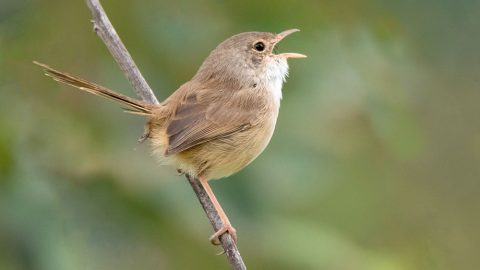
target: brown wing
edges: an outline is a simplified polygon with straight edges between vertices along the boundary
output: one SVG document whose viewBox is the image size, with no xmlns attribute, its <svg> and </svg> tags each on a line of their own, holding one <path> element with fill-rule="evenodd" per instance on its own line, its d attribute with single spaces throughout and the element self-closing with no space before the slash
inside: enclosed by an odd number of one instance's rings
<svg viewBox="0 0 480 270">
<path fill-rule="evenodd" d="M 171 155 L 183 151 L 192 147 L 218 138 L 225 137 L 239 131 L 248 129 L 257 122 L 258 116 L 264 106 L 262 100 L 257 100 L 251 95 L 255 89 L 244 89 L 233 91 L 227 91 L 207 89 L 189 89 L 181 98 L 168 124 L 167 131 L 169 142 L 165 155 Z"/>
</svg>

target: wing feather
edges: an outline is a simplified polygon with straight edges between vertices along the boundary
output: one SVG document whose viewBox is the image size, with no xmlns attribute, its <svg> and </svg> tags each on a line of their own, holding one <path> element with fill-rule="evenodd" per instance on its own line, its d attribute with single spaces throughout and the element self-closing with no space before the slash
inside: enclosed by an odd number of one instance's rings
<svg viewBox="0 0 480 270">
<path fill-rule="evenodd" d="M 169 143 L 165 153 L 168 156 L 185 150 L 197 145 L 219 138 L 225 137 L 239 131 L 248 129 L 256 123 L 260 112 L 265 102 L 261 99 L 256 101 L 250 97 L 255 89 L 243 89 L 232 91 L 227 91 L 197 88 L 187 85 L 190 89 L 185 90 L 184 94 L 174 111 L 167 127 L 167 134 L 169 139 Z"/>
</svg>

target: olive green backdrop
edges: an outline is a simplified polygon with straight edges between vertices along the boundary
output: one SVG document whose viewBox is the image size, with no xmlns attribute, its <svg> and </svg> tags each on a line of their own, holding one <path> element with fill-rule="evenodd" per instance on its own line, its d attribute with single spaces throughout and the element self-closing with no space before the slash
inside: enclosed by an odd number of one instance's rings
<svg viewBox="0 0 480 270">
<path fill-rule="evenodd" d="M 405 270 L 425 270 L 476 269 L 480 264 L 480 52 L 480 1 L 368 1 L 211 1 L 104 0 L 103 4 L 114 25 L 160 100 L 165 98 L 193 75 L 202 61 L 218 43 L 235 33 L 252 30 L 278 32 L 291 28 L 302 29 L 280 44 L 279 52 L 293 51 L 308 54 L 308 59 L 290 60 L 290 77 L 283 88 L 284 98 L 275 134 L 267 150 L 245 170 L 227 179 L 213 182 L 212 186 L 238 231 L 240 249 L 249 269 Z M 157 166 L 146 145 L 138 145 L 135 140 L 142 134 L 144 119 L 123 113 L 116 105 L 49 80 L 30 61 L 37 60 L 133 96 L 133 92 L 102 43 L 93 32 L 89 12 L 83 1 L 41 0 L 0 0 L 0 269 L 76 270 L 81 269 L 228 269 L 226 258 L 214 255 L 220 250 L 207 242 L 212 230 L 189 185 L 172 168 Z"/>
</svg>

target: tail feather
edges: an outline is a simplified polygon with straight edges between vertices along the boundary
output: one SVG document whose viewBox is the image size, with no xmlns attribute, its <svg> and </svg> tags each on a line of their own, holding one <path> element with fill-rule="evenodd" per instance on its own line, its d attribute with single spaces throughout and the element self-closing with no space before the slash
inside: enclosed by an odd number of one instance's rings
<svg viewBox="0 0 480 270">
<path fill-rule="evenodd" d="M 33 63 L 43 68 L 46 75 L 52 78 L 56 81 L 66 84 L 87 92 L 110 99 L 116 101 L 129 107 L 124 111 L 126 112 L 139 115 L 144 115 L 148 116 L 152 115 L 152 105 L 147 103 L 143 101 L 137 100 L 113 91 L 104 87 L 87 81 L 82 79 L 60 71 L 54 69 L 44 64 L 34 61 Z"/>
</svg>

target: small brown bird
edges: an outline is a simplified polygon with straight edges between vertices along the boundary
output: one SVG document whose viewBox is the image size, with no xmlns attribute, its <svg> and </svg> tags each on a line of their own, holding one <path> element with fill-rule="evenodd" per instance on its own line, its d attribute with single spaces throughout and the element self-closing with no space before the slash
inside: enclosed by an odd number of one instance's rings
<svg viewBox="0 0 480 270">
<path fill-rule="evenodd" d="M 114 100 L 128 107 L 127 112 L 148 117 L 144 138 L 150 140 L 153 150 L 162 162 L 174 166 L 179 171 L 198 178 L 212 201 L 223 223 L 223 227 L 210 237 L 212 244 L 219 244 L 219 236 L 228 232 L 236 242 L 236 232 L 216 198 L 207 181 L 226 177 L 241 170 L 256 158 L 266 147 L 272 136 L 278 115 L 282 94 L 281 89 L 288 73 L 287 58 L 304 58 L 304 54 L 292 53 L 273 54 L 276 44 L 290 34 L 300 30 L 292 29 L 277 34 L 262 32 L 248 32 L 235 35 L 222 42 L 212 51 L 191 80 L 184 84 L 161 104 L 151 104 L 125 96 L 101 86 L 53 69 L 43 64 L 34 62 L 45 69 L 47 75 L 58 81 L 88 92 Z"/>
</svg>

